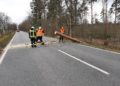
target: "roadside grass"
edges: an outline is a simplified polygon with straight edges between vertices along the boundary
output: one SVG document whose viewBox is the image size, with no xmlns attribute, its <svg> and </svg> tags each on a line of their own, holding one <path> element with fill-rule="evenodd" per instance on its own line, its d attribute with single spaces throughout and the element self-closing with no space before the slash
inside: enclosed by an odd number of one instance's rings
<svg viewBox="0 0 120 86">
<path fill-rule="evenodd" d="M 13 37 L 14 33 L 7 33 L 1 36 L 0 37 L 0 54 L 1 54 L 3 50 L 8 43 L 11 39 Z"/>
<path fill-rule="evenodd" d="M 81 43 L 84 45 L 92 47 L 101 49 L 106 50 L 107 50 L 120 53 L 120 48 L 114 47 L 103 45 L 90 43 Z"/>
</svg>

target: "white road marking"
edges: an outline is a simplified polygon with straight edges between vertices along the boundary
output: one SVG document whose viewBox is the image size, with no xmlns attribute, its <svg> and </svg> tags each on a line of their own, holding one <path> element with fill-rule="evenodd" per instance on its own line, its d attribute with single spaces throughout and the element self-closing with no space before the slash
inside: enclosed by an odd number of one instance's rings
<svg viewBox="0 0 120 86">
<path fill-rule="evenodd" d="M 15 36 L 16 35 L 14 35 L 10 42 L 8 44 L 3 51 L 3 52 L 0 58 L 0 64 L 2 64 L 3 59 L 4 59 L 7 52 Z M 16 33 L 15 32 L 15 34 L 16 34 Z"/>
<path fill-rule="evenodd" d="M 60 52 L 70 57 L 75 59 L 80 62 L 88 66 L 101 72 L 107 75 L 109 75 L 111 74 L 106 71 L 95 66 L 84 61 L 75 57 L 76 56 L 73 56 L 61 50 L 57 50 Z"/>
<path fill-rule="evenodd" d="M 99 48 L 94 47 L 85 45 L 81 45 L 80 43 L 80 46 L 86 47 L 98 50 L 108 52 L 108 53 L 119 54 L 120 56 L 120 53 L 118 52 L 107 50 L 106 50 Z"/>
</svg>

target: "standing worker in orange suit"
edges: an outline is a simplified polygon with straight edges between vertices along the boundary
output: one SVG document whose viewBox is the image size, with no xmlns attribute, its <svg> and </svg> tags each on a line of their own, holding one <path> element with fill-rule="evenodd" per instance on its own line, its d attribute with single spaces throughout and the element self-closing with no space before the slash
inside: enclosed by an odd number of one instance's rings
<svg viewBox="0 0 120 86">
<path fill-rule="evenodd" d="M 65 31 L 63 25 L 60 29 L 60 33 L 64 34 Z M 60 36 L 59 41 L 60 43 L 62 41 L 63 43 L 63 36 Z"/>
<path fill-rule="evenodd" d="M 41 43 L 45 43 L 43 41 L 44 29 L 41 27 L 40 26 L 36 32 L 37 40 L 35 40 L 39 43 L 40 42 Z"/>
</svg>

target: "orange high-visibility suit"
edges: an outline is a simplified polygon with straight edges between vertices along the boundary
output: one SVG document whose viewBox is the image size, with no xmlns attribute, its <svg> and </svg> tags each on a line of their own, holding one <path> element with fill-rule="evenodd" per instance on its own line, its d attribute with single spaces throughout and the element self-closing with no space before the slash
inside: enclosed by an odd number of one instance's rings
<svg viewBox="0 0 120 86">
<path fill-rule="evenodd" d="M 36 32 L 37 39 L 37 43 L 38 41 L 43 42 L 42 37 L 44 34 L 44 30 L 41 28 L 39 28 Z"/>
<path fill-rule="evenodd" d="M 65 30 L 64 31 L 64 27 L 63 26 L 60 30 L 61 33 L 63 34 Z"/>
<path fill-rule="evenodd" d="M 64 27 L 61 27 L 60 31 L 63 35 L 65 31 L 64 28 Z M 62 41 L 63 43 L 63 36 L 60 36 L 59 41 L 59 42 Z"/>
<path fill-rule="evenodd" d="M 37 36 L 43 36 L 44 34 L 44 30 L 42 29 L 38 29 L 36 33 Z"/>
</svg>

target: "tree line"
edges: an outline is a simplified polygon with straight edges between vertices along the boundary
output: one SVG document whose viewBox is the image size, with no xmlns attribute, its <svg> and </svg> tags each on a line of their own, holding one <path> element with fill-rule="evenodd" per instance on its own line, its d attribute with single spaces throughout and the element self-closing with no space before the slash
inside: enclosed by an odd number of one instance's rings
<svg viewBox="0 0 120 86">
<path fill-rule="evenodd" d="M 15 23 L 11 23 L 11 20 L 9 16 L 2 12 L 0 12 L 0 35 L 5 34 L 7 32 L 11 31 L 16 30 L 17 25 Z"/>
<path fill-rule="evenodd" d="M 60 21 L 64 20 L 71 19 L 71 23 L 73 24 L 77 24 L 86 23 L 85 21 L 88 21 L 88 18 L 87 17 L 89 13 L 91 16 L 91 24 L 95 23 L 95 15 L 93 6 L 96 2 L 97 3 L 101 2 L 102 4 L 101 8 L 102 8 L 101 12 L 102 22 L 104 22 L 105 21 L 107 16 L 109 15 L 107 14 L 113 15 L 111 14 L 115 14 L 115 23 L 120 21 L 119 17 L 120 9 L 119 4 L 120 6 L 120 1 L 118 0 L 113 0 L 113 2 L 110 9 L 108 9 L 108 3 L 112 0 L 33 0 L 31 3 L 32 13 L 33 19 L 35 19 L 37 23 L 38 22 L 40 23 L 39 19 L 40 20 L 43 19 L 43 18 L 48 20 L 51 21 L 51 20 L 54 21 L 57 19 Z M 89 9 L 92 12 L 88 13 Z M 66 23 L 66 21 L 62 22 L 65 23 Z M 66 17 L 70 16 L 69 17 L 69 18 Z"/>
<path fill-rule="evenodd" d="M 111 24 L 118 24 L 120 21 L 120 1 L 118 0 L 113 0 L 111 7 L 108 10 L 109 2 L 112 0 L 32 0 L 31 4 L 30 2 L 31 9 L 31 13 L 26 20 L 22 22 L 19 26 L 21 28 L 28 31 L 29 27 L 33 25 L 36 27 L 41 26 L 45 28 L 48 34 L 54 33 L 53 32 L 54 30 L 58 30 L 62 25 L 66 27 L 67 29 L 67 34 L 72 35 L 72 33 L 74 30 L 76 26 L 81 28 L 83 26 L 87 28 L 90 28 L 85 26 L 88 25 L 88 23 L 91 28 L 96 28 L 96 25 L 94 24 L 100 24 L 102 25 L 103 33 L 104 37 L 108 37 L 108 33 L 107 35 L 108 29 L 109 28 L 108 25 Z M 94 10 L 94 6 L 96 3 L 100 3 L 102 4 L 101 9 L 102 9 L 100 14 L 95 13 Z M 100 15 L 101 19 L 99 19 L 98 20 L 97 15 Z M 90 14 L 90 20 L 88 17 Z"/>
</svg>

